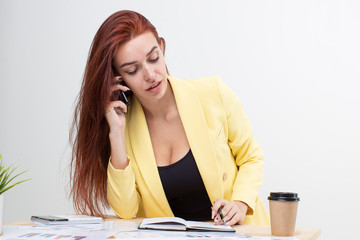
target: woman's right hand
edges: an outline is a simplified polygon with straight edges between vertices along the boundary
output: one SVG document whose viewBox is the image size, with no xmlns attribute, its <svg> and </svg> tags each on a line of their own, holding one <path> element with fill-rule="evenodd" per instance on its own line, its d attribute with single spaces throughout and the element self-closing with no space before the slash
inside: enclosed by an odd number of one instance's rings
<svg viewBox="0 0 360 240">
<path fill-rule="evenodd" d="M 109 102 L 106 107 L 105 112 L 105 117 L 109 125 L 110 129 L 110 131 L 116 132 L 125 128 L 125 114 L 123 114 L 127 112 L 127 107 L 125 103 L 119 100 L 111 101 L 111 98 L 109 98 Z M 124 92 L 125 92 L 131 89 L 123 85 L 119 84 L 121 77 L 115 77 L 114 85 L 112 86 L 111 91 L 112 94 L 116 91 L 120 90 Z"/>
<path fill-rule="evenodd" d="M 105 117 L 109 125 L 110 129 L 109 136 L 111 148 L 111 163 L 115 169 L 124 169 L 128 166 L 128 162 L 125 144 L 125 126 L 126 122 L 125 118 L 125 114 L 127 111 L 127 107 L 125 103 L 119 100 L 111 101 L 111 97 L 109 97 L 109 102 L 106 107 L 105 112 Z M 120 90 L 125 92 L 131 89 L 123 85 L 119 84 L 120 77 L 116 77 L 114 83 L 116 83 L 112 86 L 111 91 L 112 95 L 116 91 Z"/>
</svg>

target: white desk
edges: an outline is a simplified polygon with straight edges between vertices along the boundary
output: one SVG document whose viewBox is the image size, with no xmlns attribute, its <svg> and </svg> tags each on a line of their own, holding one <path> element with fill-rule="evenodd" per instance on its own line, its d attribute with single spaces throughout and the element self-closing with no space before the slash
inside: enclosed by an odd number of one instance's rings
<svg viewBox="0 0 360 240">
<path fill-rule="evenodd" d="M 234 226 L 233 226 L 236 231 L 237 232 L 255 236 L 271 236 L 271 231 L 270 226 L 254 225 L 236 225 Z M 295 237 L 296 237 L 301 240 L 315 240 L 319 237 L 321 233 L 321 229 L 305 228 L 296 228 L 295 233 Z M 33 223 L 29 220 L 25 221 L 20 221 L 11 223 L 7 223 L 3 225 L 33 225 Z M 119 219 L 114 218 L 110 218 L 105 220 L 106 221 L 115 221 Z M 134 220 L 127 220 L 129 221 L 141 222 L 141 219 L 132 219 Z"/>
</svg>

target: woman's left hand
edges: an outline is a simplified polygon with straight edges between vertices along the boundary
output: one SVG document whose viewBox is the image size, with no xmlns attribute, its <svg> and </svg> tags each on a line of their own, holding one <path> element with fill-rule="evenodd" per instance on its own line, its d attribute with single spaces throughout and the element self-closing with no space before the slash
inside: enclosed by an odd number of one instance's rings
<svg viewBox="0 0 360 240">
<path fill-rule="evenodd" d="M 229 225 L 242 224 L 245 218 L 248 209 L 248 205 L 245 203 L 241 201 L 228 201 L 224 199 L 220 199 L 216 201 L 212 207 L 212 219 L 214 219 L 214 223 L 215 225 L 224 224 Z M 219 213 L 219 209 L 221 209 L 224 219 L 225 223 L 223 222 Z"/>
</svg>

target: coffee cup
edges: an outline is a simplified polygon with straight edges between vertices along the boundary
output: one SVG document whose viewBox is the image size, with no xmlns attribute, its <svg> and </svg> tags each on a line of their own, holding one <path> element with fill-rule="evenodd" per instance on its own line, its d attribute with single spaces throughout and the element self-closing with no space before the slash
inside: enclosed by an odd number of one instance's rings
<svg viewBox="0 0 360 240">
<path fill-rule="evenodd" d="M 287 192 L 271 192 L 269 198 L 268 196 L 270 212 L 271 230 L 272 235 L 277 236 L 292 236 L 294 235 L 296 220 L 299 199 L 297 193 Z"/>
</svg>

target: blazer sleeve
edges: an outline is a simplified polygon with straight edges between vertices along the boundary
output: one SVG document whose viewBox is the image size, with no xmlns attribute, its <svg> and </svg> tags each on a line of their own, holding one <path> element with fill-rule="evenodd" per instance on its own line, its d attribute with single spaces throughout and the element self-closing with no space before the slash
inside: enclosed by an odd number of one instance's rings
<svg viewBox="0 0 360 240">
<path fill-rule="evenodd" d="M 140 198 L 139 194 L 137 190 L 135 180 L 135 176 L 132 168 L 132 164 L 129 159 L 129 165 L 123 170 L 115 169 L 112 165 L 110 160 L 109 162 L 107 171 L 108 175 L 107 196 L 108 202 L 110 206 L 117 216 L 121 218 L 128 219 L 132 218 L 137 214 Z"/>
<path fill-rule="evenodd" d="M 235 94 L 221 80 L 217 81 L 224 109 L 225 109 L 226 113 L 228 132 L 228 144 L 235 159 L 238 171 L 233 187 L 232 200 L 239 200 L 245 202 L 249 207 L 247 214 L 252 214 L 255 207 L 258 191 L 262 184 L 264 167 L 263 154 L 259 145 L 255 140 L 252 133 L 250 121 L 244 113 L 242 105 Z"/>
</svg>

